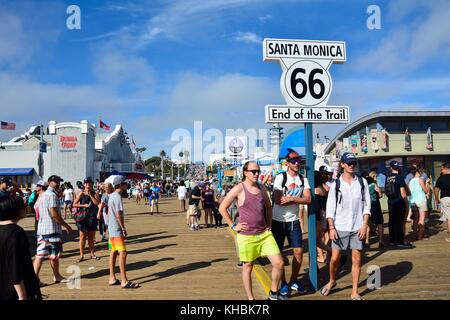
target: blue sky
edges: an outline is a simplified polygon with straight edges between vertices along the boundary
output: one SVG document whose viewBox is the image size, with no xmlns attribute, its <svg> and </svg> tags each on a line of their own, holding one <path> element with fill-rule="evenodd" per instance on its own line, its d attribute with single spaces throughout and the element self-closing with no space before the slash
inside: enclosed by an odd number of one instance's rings
<svg viewBox="0 0 450 320">
<path fill-rule="evenodd" d="M 158 153 L 162 148 L 169 152 L 175 143 L 170 141 L 171 133 L 179 127 L 192 131 L 194 120 L 202 120 L 204 128 L 232 129 L 269 128 L 264 122 L 264 104 L 284 104 L 279 85 L 281 70 L 278 64 L 262 62 L 262 38 L 346 40 L 347 62 L 342 65 L 333 65 L 330 71 L 333 78 L 333 93 L 328 104 L 351 106 L 351 120 L 379 110 L 450 110 L 450 2 L 443 0 L 426 1 L 422 0 L 384 1 L 221 0 L 63 1 L 8 1 L 0 0 L 0 119 L 18 123 L 16 132 L 0 131 L 0 140 L 4 141 L 21 133 L 33 124 L 51 121 L 78 121 L 86 119 L 94 123 L 100 118 L 108 124 L 122 123 L 138 145 L 147 147 L 146 157 Z M 66 8 L 73 3 L 81 8 L 81 30 L 67 30 L 66 25 Z M 376 3 L 381 9 L 381 30 L 369 30 L 366 25 L 367 7 Z M 344 125 L 314 125 L 314 131 L 332 138 Z"/>
</svg>

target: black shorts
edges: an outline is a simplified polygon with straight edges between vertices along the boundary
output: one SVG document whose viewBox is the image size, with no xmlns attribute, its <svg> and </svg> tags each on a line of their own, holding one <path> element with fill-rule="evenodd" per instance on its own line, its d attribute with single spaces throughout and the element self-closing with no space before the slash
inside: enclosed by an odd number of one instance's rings
<svg viewBox="0 0 450 320">
<path fill-rule="evenodd" d="M 281 252 L 283 249 L 286 236 L 287 237 L 290 248 L 302 248 L 302 231 L 300 227 L 300 222 L 298 220 L 291 222 L 283 222 L 272 220 L 272 232 L 275 239 Z"/>
</svg>

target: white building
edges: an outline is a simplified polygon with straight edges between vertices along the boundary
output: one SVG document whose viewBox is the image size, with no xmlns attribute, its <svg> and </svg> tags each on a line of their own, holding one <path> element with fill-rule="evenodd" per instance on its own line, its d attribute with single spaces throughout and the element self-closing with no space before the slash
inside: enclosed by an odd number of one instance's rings
<svg viewBox="0 0 450 320">
<path fill-rule="evenodd" d="M 125 174 L 144 174 L 144 165 L 139 155 L 134 152 L 121 125 L 117 125 L 111 133 L 98 133 L 95 125 L 84 120 L 80 122 L 68 122 L 58 123 L 50 121 L 42 136 L 43 140 L 47 147 L 46 153 L 40 153 L 41 126 L 34 126 L 22 135 L 2 144 L 4 148 L 0 150 L 0 176 L 10 175 L 20 185 L 29 187 L 42 177 L 45 181 L 50 175 L 59 175 L 66 181 L 74 183 L 88 177 L 95 179 L 103 180 L 110 172 L 115 171 Z"/>
</svg>

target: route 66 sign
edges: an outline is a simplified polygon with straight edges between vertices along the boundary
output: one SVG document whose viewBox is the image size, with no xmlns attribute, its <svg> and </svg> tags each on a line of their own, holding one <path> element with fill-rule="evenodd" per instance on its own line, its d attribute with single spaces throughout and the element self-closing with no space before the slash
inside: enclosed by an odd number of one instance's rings
<svg viewBox="0 0 450 320">
<path fill-rule="evenodd" d="M 285 99 L 288 106 L 296 106 L 309 107 L 313 108 L 326 106 L 332 91 L 332 80 L 329 70 L 332 63 L 344 63 L 346 60 L 345 42 L 338 41 L 293 40 L 271 39 L 264 39 L 263 44 L 263 55 L 264 61 L 278 61 L 282 68 L 283 73 L 280 79 L 280 85 L 282 94 Z M 319 117 L 318 122 L 329 122 L 330 119 L 323 113 L 324 117 Z M 294 122 L 310 122 L 311 118 L 304 118 L 300 119 L 296 118 Z M 347 107 L 328 107 L 342 113 Z M 346 118 L 344 122 L 349 122 Z"/>
</svg>

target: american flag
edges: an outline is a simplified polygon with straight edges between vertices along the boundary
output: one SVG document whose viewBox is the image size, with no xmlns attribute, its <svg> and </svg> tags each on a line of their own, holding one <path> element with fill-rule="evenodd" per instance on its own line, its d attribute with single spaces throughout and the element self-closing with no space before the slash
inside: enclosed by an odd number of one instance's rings
<svg viewBox="0 0 450 320">
<path fill-rule="evenodd" d="M 12 123 L 1 121 L 1 129 L 4 130 L 15 130 L 16 128 L 16 124 L 14 123 Z"/>
</svg>

